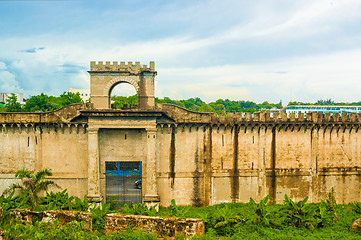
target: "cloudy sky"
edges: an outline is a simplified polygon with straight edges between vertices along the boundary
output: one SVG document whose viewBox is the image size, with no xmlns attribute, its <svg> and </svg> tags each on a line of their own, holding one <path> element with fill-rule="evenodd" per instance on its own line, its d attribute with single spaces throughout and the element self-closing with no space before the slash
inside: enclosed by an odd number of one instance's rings
<svg viewBox="0 0 361 240">
<path fill-rule="evenodd" d="M 199 97 L 208 102 L 221 98 L 240 100 L 279 102 L 299 101 L 310 102 L 330 98 L 336 101 L 361 101 L 361 0 L 355 0 L 224 0 L 220 1 L 152 0 L 111 1 L 105 0 L 45 1 L 9 1 L 0 0 L 0 92 L 24 92 L 26 96 L 42 93 L 57 95 L 71 88 L 89 88 L 89 76 L 87 72 L 91 61 L 140 61 L 143 65 L 155 60 L 157 74 L 156 81 L 156 96 L 180 99 Z"/>
</svg>

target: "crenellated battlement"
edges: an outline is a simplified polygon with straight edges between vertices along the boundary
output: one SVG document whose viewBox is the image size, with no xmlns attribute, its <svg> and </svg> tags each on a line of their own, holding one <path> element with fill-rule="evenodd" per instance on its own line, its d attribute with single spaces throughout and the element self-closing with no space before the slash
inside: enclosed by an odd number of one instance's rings
<svg viewBox="0 0 361 240">
<path fill-rule="evenodd" d="M 336 122 L 341 123 L 361 123 L 361 113 L 320 113 L 314 112 L 303 114 L 299 114 L 291 113 L 289 114 L 285 113 L 281 113 L 261 112 L 257 112 L 253 114 L 249 113 L 244 113 L 224 113 L 218 114 L 212 113 L 211 118 L 211 122 L 216 123 L 216 122 L 223 123 L 228 123 L 251 122 L 301 122 L 324 123 Z"/>
<path fill-rule="evenodd" d="M 146 65 L 141 65 L 140 62 L 128 62 L 126 65 L 126 62 L 122 62 L 112 61 L 114 62 L 106 61 L 105 63 L 102 61 L 91 61 L 90 64 L 90 72 L 124 72 L 134 74 L 139 74 L 145 71 L 151 72 L 155 72 L 155 65 L 154 61 L 150 61 L 149 67 Z"/>
<path fill-rule="evenodd" d="M 176 122 L 181 123 L 212 123 L 216 124 L 220 123 L 229 124 L 235 124 L 245 122 L 263 122 L 267 123 L 278 122 L 301 123 L 303 122 L 323 124 L 324 123 L 346 123 L 361 124 L 361 113 L 320 113 L 314 112 L 303 114 L 305 113 L 300 114 L 279 112 L 257 112 L 252 114 L 248 112 L 226 113 L 194 112 L 172 104 L 158 104 L 157 108 L 164 112 Z"/>
</svg>

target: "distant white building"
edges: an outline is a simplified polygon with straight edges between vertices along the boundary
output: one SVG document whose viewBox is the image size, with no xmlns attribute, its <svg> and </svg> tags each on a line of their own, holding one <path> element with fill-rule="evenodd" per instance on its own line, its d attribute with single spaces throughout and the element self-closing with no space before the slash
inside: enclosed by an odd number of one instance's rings
<svg viewBox="0 0 361 240">
<path fill-rule="evenodd" d="M 70 87 L 69 92 L 74 93 L 79 93 L 81 98 L 84 101 L 82 102 L 87 102 L 89 100 L 90 96 L 90 89 L 75 89 L 71 88 Z"/>
<path fill-rule="evenodd" d="M 10 97 L 12 93 L 0 93 L 0 98 L 1 96 L 0 102 L 6 103 L 6 100 Z M 17 99 L 17 100 L 20 104 L 24 105 L 26 103 L 23 100 L 23 93 L 13 93 L 16 95 Z"/>
<path fill-rule="evenodd" d="M 351 106 L 331 105 L 292 105 L 286 107 L 285 110 L 286 113 L 307 113 L 311 112 L 328 113 L 360 113 L 361 111 L 361 106 Z"/>
</svg>

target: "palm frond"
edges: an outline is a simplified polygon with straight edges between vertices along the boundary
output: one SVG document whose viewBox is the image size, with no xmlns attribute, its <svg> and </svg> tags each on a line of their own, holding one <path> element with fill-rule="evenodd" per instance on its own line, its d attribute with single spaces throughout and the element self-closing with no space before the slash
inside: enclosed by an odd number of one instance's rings
<svg viewBox="0 0 361 240">
<path fill-rule="evenodd" d="M 18 183 L 15 183 L 13 184 L 6 189 L 4 190 L 5 191 L 2 193 L 6 195 L 11 193 L 19 189 L 22 189 L 23 187 L 22 185 Z"/>
<path fill-rule="evenodd" d="M 25 168 L 23 168 L 19 169 L 15 174 L 15 177 L 21 179 L 25 177 L 30 178 L 34 177 L 33 176 L 33 172 Z"/>
<path fill-rule="evenodd" d="M 44 179 L 48 176 L 52 176 L 52 170 L 47 168 L 43 169 L 39 171 L 35 174 L 34 179 L 35 183 L 37 183 Z"/>
<path fill-rule="evenodd" d="M 35 190 L 34 188 L 34 192 L 35 194 L 41 191 L 47 191 L 49 187 L 55 187 L 59 188 L 61 187 L 54 182 L 55 181 L 49 180 L 45 180 L 41 182 L 40 182 L 37 184 Z"/>
</svg>

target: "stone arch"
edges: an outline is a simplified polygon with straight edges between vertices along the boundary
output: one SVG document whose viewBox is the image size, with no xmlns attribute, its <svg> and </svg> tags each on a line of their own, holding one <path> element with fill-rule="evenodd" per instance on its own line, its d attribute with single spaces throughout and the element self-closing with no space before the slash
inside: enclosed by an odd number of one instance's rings
<svg viewBox="0 0 361 240">
<path fill-rule="evenodd" d="M 117 85 L 121 83 L 128 83 L 132 85 L 135 89 L 138 95 L 139 91 L 139 87 L 140 89 L 138 77 L 130 76 L 119 76 L 110 80 L 104 87 L 103 95 L 110 95 L 112 89 Z"/>
<path fill-rule="evenodd" d="M 131 76 L 119 76 L 112 79 L 104 86 L 103 95 L 104 95 L 108 96 L 108 106 L 111 106 L 111 93 L 114 88 L 118 85 L 122 83 L 127 83 L 133 86 L 135 90 L 138 97 L 139 97 L 139 77 Z"/>
</svg>

